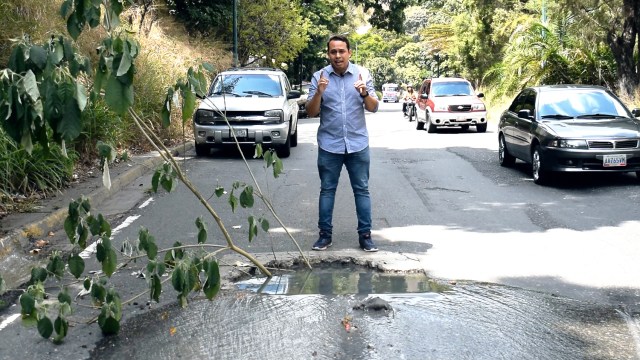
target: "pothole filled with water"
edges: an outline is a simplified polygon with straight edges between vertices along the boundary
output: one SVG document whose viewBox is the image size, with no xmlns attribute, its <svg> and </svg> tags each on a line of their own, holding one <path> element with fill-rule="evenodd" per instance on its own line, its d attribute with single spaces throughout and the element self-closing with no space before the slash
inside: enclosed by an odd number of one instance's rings
<svg viewBox="0 0 640 360">
<path fill-rule="evenodd" d="M 461 282 L 454 284 L 436 282 L 421 274 L 382 273 L 363 267 L 316 266 L 313 271 L 281 272 L 272 278 L 243 280 L 235 284 L 237 289 L 224 292 L 212 301 L 193 300 L 185 310 L 175 305 L 155 310 L 127 321 L 118 336 L 105 339 L 93 357 L 97 359 L 174 359 L 178 358 L 221 359 L 510 359 L 640 359 L 639 352 L 627 319 L 618 309 L 604 305 L 586 303 L 542 293 L 498 285 Z M 371 298 L 379 298 L 390 306 L 382 311 L 371 311 L 361 305 Z"/>
<path fill-rule="evenodd" d="M 376 294 L 411 293 L 440 292 L 447 290 L 448 286 L 440 284 L 430 279 L 422 273 L 401 274 L 397 273 L 386 273 L 363 267 L 350 267 L 329 264 L 316 267 L 312 270 L 304 269 L 296 271 L 282 272 L 269 278 L 253 278 L 236 282 L 235 286 L 241 290 L 247 290 L 263 294 L 286 295 L 321 294 L 321 295 Z"/>
</svg>

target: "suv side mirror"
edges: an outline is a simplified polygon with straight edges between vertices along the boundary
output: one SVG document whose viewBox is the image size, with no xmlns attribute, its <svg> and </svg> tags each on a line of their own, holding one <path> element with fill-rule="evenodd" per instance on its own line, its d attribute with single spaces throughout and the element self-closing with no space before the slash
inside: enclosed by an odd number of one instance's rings
<svg viewBox="0 0 640 360">
<path fill-rule="evenodd" d="M 477 97 L 480 98 L 484 98 L 484 93 L 481 92 L 477 94 Z"/>
<path fill-rule="evenodd" d="M 301 92 L 297 90 L 291 90 L 287 95 L 287 99 L 293 99 L 300 98 L 301 96 Z"/>
<path fill-rule="evenodd" d="M 428 99 L 428 95 L 429 97 L 428 93 L 421 93 L 420 96 L 421 99 Z"/>
<path fill-rule="evenodd" d="M 528 109 L 521 109 L 523 110 L 519 110 L 517 114 L 519 118 L 528 119 L 532 118 L 531 117 L 531 111 Z"/>
<path fill-rule="evenodd" d="M 634 108 L 632 111 L 632 115 L 637 118 L 640 117 L 640 108 Z"/>
</svg>

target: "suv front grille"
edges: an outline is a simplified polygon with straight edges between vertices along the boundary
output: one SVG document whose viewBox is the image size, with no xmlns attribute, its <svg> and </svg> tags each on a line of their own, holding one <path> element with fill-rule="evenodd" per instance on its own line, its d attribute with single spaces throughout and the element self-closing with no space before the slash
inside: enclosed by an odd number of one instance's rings
<svg viewBox="0 0 640 360">
<path fill-rule="evenodd" d="M 469 104 L 465 104 L 467 105 L 450 105 L 449 107 L 449 111 L 452 112 L 467 112 L 471 111 L 471 105 Z"/>
</svg>

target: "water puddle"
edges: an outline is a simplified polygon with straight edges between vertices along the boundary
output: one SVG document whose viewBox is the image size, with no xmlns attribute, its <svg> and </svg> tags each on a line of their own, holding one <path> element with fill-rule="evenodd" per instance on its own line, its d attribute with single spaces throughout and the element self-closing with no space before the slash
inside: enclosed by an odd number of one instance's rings
<svg viewBox="0 0 640 360">
<path fill-rule="evenodd" d="M 442 292 L 449 288 L 431 280 L 423 274 L 405 274 L 383 273 L 367 268 L 352 268 L 333 266 L 315 268 L 311 270 L 303 270 L 276 275 L 271 278 L 254 278 L 235 283 L 239 290 L 247 290 L 263 294 L 282 295 L 295 295 L 310 294 L 333 295 L 362 294 L 424 293 L 429 292 Z"/>
<path fill-rule="evenodd" d="M 333 268 L 280 274 L 263 283 L 252 280 L 242 281 L 237 284 L 239 291 L 227 291 L 213 301 L 195 300 L 185 310 L 174 305 L 155 310 L 126 322 L 118 336 L 107 338 L 99 344 L 92 357 L 96 359 L 165 359 L 188 358 L 235 359 L 522 359 L 638 359 L 638 353 L 626 319 L 614 307 L 579 302 L 546 294 L 491 284 L 464 283 L 441 285 L 419 274 L 404 275 L 379 273 L 365 269 L 352 268 L 338 269 Z M 391 305 L 394 310 L 378 312 L 355 310 L 353 306 L 372 296 L 380 297 Z"/>
</svg>

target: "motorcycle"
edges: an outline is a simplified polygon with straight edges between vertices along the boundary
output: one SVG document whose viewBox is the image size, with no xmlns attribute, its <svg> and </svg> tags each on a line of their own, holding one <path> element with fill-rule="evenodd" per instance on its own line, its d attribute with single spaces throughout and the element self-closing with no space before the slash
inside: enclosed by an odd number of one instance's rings
<svg viewBox="0 0 640 360">
<path fill-rule="evenodd" d="M 410 99 L 406 101 L 406 114 L 408 114 L 409 122 L 416 120 L 417 116 L 417 112 L 414 99 Z"/>
</svg>

